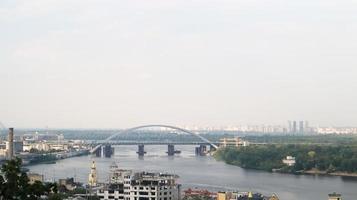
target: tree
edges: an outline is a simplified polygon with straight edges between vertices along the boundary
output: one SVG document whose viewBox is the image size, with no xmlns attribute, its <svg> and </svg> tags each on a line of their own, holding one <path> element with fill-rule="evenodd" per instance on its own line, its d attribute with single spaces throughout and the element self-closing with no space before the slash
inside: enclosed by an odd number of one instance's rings
<svg viewBox="0 0 357 200">
<path fill-rule="evenodd" d="M 0 178 L 0 199 L 2 199 L 4 191 L 5 191 L 5 181 L 1 175 Z"/>
<path fill-rule="evenodd" d="M 308 154 L 309 158 L 314 159 L 316 154 L 316 152 L 314 151 L 309 151 Z"/>
<path fill-rule="evenodd" d="M 24 193 L 27 188 L 27 185 L 23 183 L 26 181 L 26 176 L 22 173 L 21 172 L 21 160 L 19 159 L 8 160 L 4 165 L 3 163 L 1 170 L 3 174 L 5 175 L 1 176 L 2 184 L 1 197 L 8 200 L 17 199 L 21 198 L 22 194 Z"/>
<path fill-rule="evenodd" d="M 27 174 L 21 171 L 21 159 L 17 158 L 15 159 L 6 161 L 1 168 L 3 175 L 0 175 L 0 199 L 13 200 L 35 200 L 39 199 L 43 195 L 47 195 L 47 196 L 51 193 L 57 193 L 57 185 L 54 183 L 49 183 L 44 185 L 42 182 L 37 181 L 33 184 L 29 184 L 29 180 Z"/>
</svg>

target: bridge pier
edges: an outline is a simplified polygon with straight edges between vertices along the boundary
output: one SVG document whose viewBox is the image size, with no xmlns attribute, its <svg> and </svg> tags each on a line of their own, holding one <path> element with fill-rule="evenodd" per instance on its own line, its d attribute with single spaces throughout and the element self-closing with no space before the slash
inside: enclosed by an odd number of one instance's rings
<svg viewBox="0 0 357 200">
<path fill-rule="evenodd" d="M 137 153 L 140 157 L 144 156 L 147 152 L 145 152 L 144 147 L 143 143 L 142 145 L 141 143 L 139 146 L 138 144 L 138 149 Z"/>
<path fill-rule="evenodd" d="M 93 152 L 96 156 L 97 157 L 105 157 L 110 158 L 114 153 L 114 149 L 110 144 L 106 144 L 102 146 L 101 146 L 98 148 Z"/>
<path fill-rule="evenodd" d="M 168 151 L 167 152 L 168 156 L 174 156 L 175 154 L 175 149 L 173 144 L 168 144 Z"/>
<path fill-rule="evenodd" d="M 169 156 L 174 156 L 175 154 L 179 154 L 182 152 L 179 150 L 175 150 L 175 146 L 172 144 L 168 144 L 168 151 L 166 152 L 168 155 Z"/>
<path fill-rule="evenodd" d="M 114 153 L 114 148 L 110 146 L 112 145 L 109 144 L 107 144 L 105 145 L 103 151 L 104 149 L 104 157 L 110 158 Z"/>
<path fill-rule="evenodd" d="M 216 151 L 217 150 L 213 145 L 209 145 L 209 151 L 212 152 Z"/>
<path fill-rule="evenodd" d="M 200 146 L 195 148 L 195 152 L 196 156 L 205 156 L 207 152 L 207 148 L 206 145 L 200 145 Z"/>
<path fill-rule="evenodd" d="M 95 153 L 96 157 L 101 157 L 102 152 L 102 148 L 98 148 L 94 153 Z"/>
</svg>

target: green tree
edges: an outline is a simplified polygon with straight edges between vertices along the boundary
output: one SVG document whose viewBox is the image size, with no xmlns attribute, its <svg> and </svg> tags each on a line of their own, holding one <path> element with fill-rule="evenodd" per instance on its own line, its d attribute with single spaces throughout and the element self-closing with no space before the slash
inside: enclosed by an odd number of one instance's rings
<svg viewBox="0 0 357 200">
<path fill-rule="evenodd" d="M 308 154 L 309 158 L 313 160 L 315 158 L 316 152 L 314 151 L 309 151 Z"/>
<path fill-rule="evenodd" d="M 27 174 L 21 171 L 21 159 L 17 158 L 15 159 L 6 161 L 1 168 L 3 175 L 0 175 L 0 199 L 13 200 L 35 200 L 39 199 L 43 195 L 48 195 L 52 193 L 57 193 L 57 184 L 53 183 L 44 184 L 38 181 L 32 184 L 29 184 L 29 180 Z"/>
<path fill-rule="evenodd" d="M 28 188 L 25 182 L 27 181 L 26 176 L 27 178 L 26 174 L 22 173 L 21 170 L 21 160 L 19 159 L 14 159 L 9 161 L 8 161 L 4 164 L 2 166 L 1 170 L 3 174 L 3 176 L 1 176 L 2 184 L 1 197 L 8 200 L 17 199 L 21 198 Z"/>
</svg>

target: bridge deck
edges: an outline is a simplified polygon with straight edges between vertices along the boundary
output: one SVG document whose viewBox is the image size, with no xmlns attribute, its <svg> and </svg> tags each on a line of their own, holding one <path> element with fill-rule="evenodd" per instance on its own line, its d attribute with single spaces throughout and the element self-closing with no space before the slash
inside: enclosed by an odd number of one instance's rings
<svg viewBox="0 0 357 200">
<path fill-rule="evenodd" d="M 203 142 L 107 142 L 104 144 L 119 145 L 141 145 L 139 144 L 148 145 L 182 145 L 210 145 L 211 143 Z M 99 145 L 104 143 L 100 142 L 98 143 L 91 143 L 94 145 Z M 219 142 L 215 143 L 214 141 L 213 144 L 219 145 Z"/>
</svg>

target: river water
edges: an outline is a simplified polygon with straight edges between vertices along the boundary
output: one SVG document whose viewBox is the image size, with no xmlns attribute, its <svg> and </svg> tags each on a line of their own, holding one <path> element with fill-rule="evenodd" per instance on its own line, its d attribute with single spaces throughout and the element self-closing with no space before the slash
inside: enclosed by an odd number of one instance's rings
<svg viewBox="0 0 357 200">
<path fill-rule="evenodd" d="M 271 173 L 253 170 L 248 170 L 233 166 L 220 162 L 209 156 L 203 157 L 196 157 L 194 154 L 194 146 L 176 146 L 182 153 L 173 157 L 168 157 L 165 153 L 168 147 L 162 146 L 144 146 L 147 153 L 144 158 L 139 158 L 136 154 L 137 146 L 115 146 L 115 155 L 111 158 L 98 158 L 91 156 L 76 157 L 58 161 L 56 164 L 42 164 L 29 167 L 30 171 L 39 173 L 44 175 L 46 180 L 57 180 L 58 178 L 73 177 L 78 181 L 87 183 L 91 162 L 94 159 L 97 164 L 98 176 L 101 181 L 108 181 L 109 166 L 115 161 L 120 168 L 127 169 L 132 169 L 138 171 L 167 172 L 176 174 L 180 176 L 179 183 L 183 184 L 183 188 L 202 188 L 214 191 L 226 190 L 237 191 L 253 191 L 268 195 L 275 193 L 279 196 L 281 200 L 328 200 L 327 194 L 334 192 L 342 193 L 343 200 L 357 200 L 357 179 L 326 176 L 292 175 L 286 174 Z"/>
</svg>

